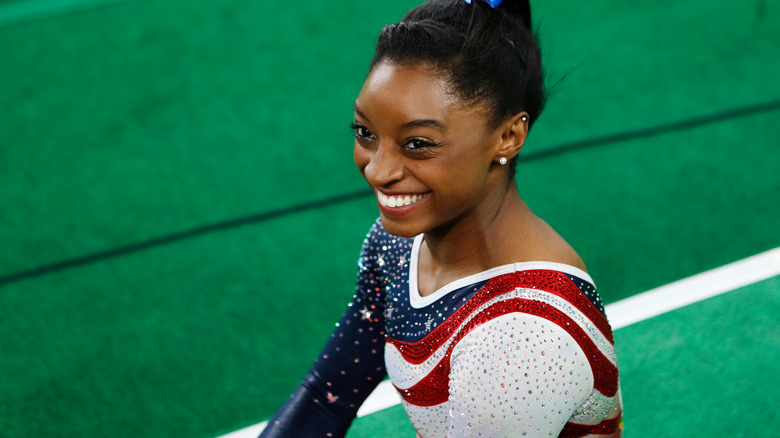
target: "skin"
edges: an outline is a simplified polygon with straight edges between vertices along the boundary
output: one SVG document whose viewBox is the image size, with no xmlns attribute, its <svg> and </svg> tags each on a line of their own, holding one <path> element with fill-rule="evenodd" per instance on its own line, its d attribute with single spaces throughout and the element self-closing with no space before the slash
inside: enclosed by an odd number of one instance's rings
<svg viewBox="0 0 780 438">
<path fill-rule="evenodd" d="M 515 262 L 547 261 L 567 264 L 585 270 L 583 262 L 573 249 L 547 224 L 535 215 L 519 196 L 515 181 L 509 176 L 508 167 L 498 164 L 501 156 L 510 161 L 522 150 L 528 132 L 527 113 L 521 111 L 494 128 L 488 125 L 488 108 L 482 105 L 465 103 L 457 98 L 447 80 L 424 63 L 399 64 L 381 61 L 369 74 L 355 103 L 355 162 L 365 179 L 376 192 L 383 226 L 391 234 L 409 238 L 424 233 L 424 241 L 420 249 L 418 280 L 421 296 L 429 295 L 452 281 L 498 266 Z M 422 196 L 421 200 L 401 207 L 382 206 L 381 194 L 398 198 Z M 586 437 L 620 437 L 619 431 L 613 435 L 590 435 Z"/>
<path fill-rule="evenodd" d="M 404 207 L 387 207 L 380 204 L 380 215 L 384 228 L 391 234 L 408 237 L 424 234 L 419 260 L 418 282 L 421 295 L 426 296 L 453 281 L 498 266 L 515 262 L 546 261 L 568 264 L 586 270 L 583 262 L 573 249 L 547 224 L 535 215 L 519 196 L 515 182 L 509 175 L 509 167 L 498 164 L 501 156 L 510 161 L 522 150 L 528 132 L 527 113 L 519 112 L 494 128 L 488 125 L 488 109 L 485 105 L 462 102 L 455 94 L 446 79 L 424 63 L 393 63 L 385 61 L 377 64 L 368 76 L 355 102 L 356 138 L 354 152 L 356 165 L 375 192 L 389 196 L 422 196 L 421 200 Z"/>
</svg>

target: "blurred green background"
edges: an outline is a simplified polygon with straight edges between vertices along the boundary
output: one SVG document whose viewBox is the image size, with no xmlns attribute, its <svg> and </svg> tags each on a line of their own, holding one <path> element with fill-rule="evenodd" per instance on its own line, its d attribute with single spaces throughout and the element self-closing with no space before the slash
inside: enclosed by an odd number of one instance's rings
<svg viewBox="0 0 780 438">
<path fill-rule="evenodd" d="M 0 1 L 0 437 L 215 436 L 267 419 L 286 398 L 307 369 L 352 295 L 358 249 L 378 211 L 352 161 L 351 106 L 364 79 L 378 30 L 401 17 L 416 1 L 356 2 L 238 0 Z M 780 3 L 772 1 L 596 1 L 587 2 L 532 2 L 553 92 L 547 109 L 531 133 L 517 177 L 522 197 L 582 254 L 607 303 L 780 245 L 780 154 L 778 150 L 780 102 Z M 655 424 L 674 412 L 642 409 L 641 400 L 664 388 L 636 385 L 624 396 L 637 424 Z M 641 354 L 654 355 L 651 335 L 646 348 L 618 350 L 621 361 L 642 368 Z"/>
</svg>

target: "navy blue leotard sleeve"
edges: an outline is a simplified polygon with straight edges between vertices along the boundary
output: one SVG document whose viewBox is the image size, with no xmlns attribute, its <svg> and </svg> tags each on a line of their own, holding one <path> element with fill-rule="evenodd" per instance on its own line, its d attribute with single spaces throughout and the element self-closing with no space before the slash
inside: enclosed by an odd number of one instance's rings
<svg viewBox="0 0 780 438">
<path fill-rule="evenodd" d="M 372 242 L 381 225 L 375 223 L 364 242 L 359 262 L 359 271 L 356 292 L 351 303 L 315 363 L 289 399 L 269 422 L 259 437 L 343 437 L 364 400 L 386 375 L 384 360 L 384 316 L 385 294 L 383 277 Z"/>
</svg>

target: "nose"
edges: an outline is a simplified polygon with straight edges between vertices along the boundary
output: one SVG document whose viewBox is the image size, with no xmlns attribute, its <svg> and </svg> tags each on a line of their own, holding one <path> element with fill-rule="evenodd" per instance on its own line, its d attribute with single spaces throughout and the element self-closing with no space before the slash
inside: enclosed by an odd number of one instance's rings
<svg viewBox="0 0 780 438">
<path fill-rule="evenodd" d="M 360 146 L 356 146 L 355 153 L 355 159 L 363 174 L 368 183 L 374 187 L 387 187 L 402 179 L 404 174 L 403 159 L 400 153 L 393 148 L 392 145 L 384 145 L 380 143 L 376 148 L 368 149 Z"/>
</svg>

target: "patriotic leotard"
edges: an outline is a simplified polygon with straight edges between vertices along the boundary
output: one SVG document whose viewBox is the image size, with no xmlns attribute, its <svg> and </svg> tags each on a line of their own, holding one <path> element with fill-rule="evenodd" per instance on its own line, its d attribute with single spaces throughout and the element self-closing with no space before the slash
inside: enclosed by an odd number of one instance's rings
<svg viewBox="0 0 780 438">
<path fill-rule="evenodd" d="M 620 428 L 621 408 L 617 364 L 611 330 L 591 278 L 584 272 L 571 266 L 547 262 L 516 263 L 497 267 L 453 282 L 430 295 L 421 298 L 417 286 L 417 257 L 422 238 L 406 239 L 388 235 L 377 220 L 367 236 L 360 257 L 357 290 L 352 302 L 315 364 L 289 400 L 269 422 L 261 437 L 343 437 L 362 402 L 387 374 L 400 393 L 405 410 L 418 434 L 424 438 L 485 436 L 494 437 L 539 436 L 581 437 L 590 434 L 610 434 Z"/>
</svg>

